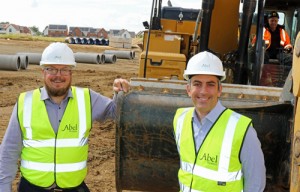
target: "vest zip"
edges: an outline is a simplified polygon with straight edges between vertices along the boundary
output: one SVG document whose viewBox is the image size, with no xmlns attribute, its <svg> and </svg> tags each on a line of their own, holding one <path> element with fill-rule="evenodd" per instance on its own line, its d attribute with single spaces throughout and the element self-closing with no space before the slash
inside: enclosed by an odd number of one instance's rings
<svg viewBox="0 0 300 192">
<path fill-rule="evenodd" d="M 55 135 L 55 139 L 54 154 L 54 183 L 56 184 L 57 183 L 56 180 L 56 152 L 57 138 L 57 132 Z"/>
<path fill-rule="evenodd" d="M 192 173 L 194 172 L 194 168 L 197 160 L 198 159 L 198 155 L 201 147 L 205 141 L 211 130 L 219 119 L 227 109 L 225 109 L 219 116 L 215 122 L 213 124 L 203 140 L 203 141 L 199 147 L 200 148 L 196 149 L 195 144 L 194 132 L 194 128 L 193 123 L 194 117 L 192 117 L 192 121 L 191 123 L 193 135 L 192 136 L 194 143 L 195 155 L 195 159 L 193 164 Z M 193 177 L 192 175 L 192 178 L 190 185 L 190 189 L 192 189 Z M 195 174 L 191 174 L 193 175 Z"/>
<path fill-rule="evenodd" d="M 194 118 L 193 116 L 191 122 L 192 132 L 192 136 L 194 144 L 195 159 L 194 160 L 192 171 L 192 177 L 189 188 L 192 189 L 193 177 L 193 173 L 197 158 L 197 153 L 196 144 L 194 136 L 194 129 L 193 122 Z"/>
<path fill-rule="evenodd" d="M 195 144 L 194 132 L 194 128 L 193 123 L 194 117 L 192 117 L 192 121 L 191 123 L 193 135 L 192 136 L 194 142 L 195 156 L 195 157 L 192 170 L 192 175 L 194 175 L 193 172 L 194 172 L 194 168 L 196 164 L 197 158 L 198 160 L 198 155 L 201 147 L 205 140 L 208 134 L 206 135 L 203 141 L 197 150 Z M 194 176 L 192 176 L 192 179 L 190 185 L 190 189 L 192 189 L 192 185 Z"/>
</svg>

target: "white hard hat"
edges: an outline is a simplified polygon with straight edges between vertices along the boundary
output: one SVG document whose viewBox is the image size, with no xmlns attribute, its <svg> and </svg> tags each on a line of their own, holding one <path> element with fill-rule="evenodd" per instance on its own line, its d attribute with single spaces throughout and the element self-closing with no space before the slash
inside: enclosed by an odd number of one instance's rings
<svg viewBox="0 0 300 192">
<path fill-rule="evenodd" d="M 189 76 L 192 75 L 196 75 L 200 74 L 211 75 L 219 76 L 221 81 L 223 81 L 226 77 L 225 73 L 223 70 L 223 66 L 221 60 L 215 55 L 209 52 L 205 51 L 203 51 L 193 56 L 188 62 L 186 70 L 185 70 L 183 75 L 184 79 L 189 80 Z"/>
<path fill-rule="evenodd" d="M 40 63 L 41 66 L 46 65 L 67 65 L 76 66 L 76 64 L 74 54 L 72 50 L 64 43 L 56 42 L 57 43 L 52 43 L 43 51 Z"/>
</svg>

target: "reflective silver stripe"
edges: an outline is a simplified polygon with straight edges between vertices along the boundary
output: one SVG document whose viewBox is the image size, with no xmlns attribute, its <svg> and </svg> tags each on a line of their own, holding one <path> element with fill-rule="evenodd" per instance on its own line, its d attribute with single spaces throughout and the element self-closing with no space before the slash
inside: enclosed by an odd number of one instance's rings
<svg viewBox="0 0 300 192">
<path fill-rule="evenodd" d="M 179 116 L 177 120 L 177 125 L 176 129 L 175 138 L 177 145 L 178 152 L 180 152 L 180 137 L 182 130 L 184 126 L 184 121 L 187 111 L 191 109 L 192 108 L 185 108 L 181 114 Z"/>
<path fill-rule="evenodd" d="M 286 35 L 285 31 L 281 29 L 282 35 L 281 37 L 280 35 L 280 39 L 282 36 L 283 40 L 281 39 L 280 44 L 283 46 L 286 41 Z"/>
<path fill-rule="evenodd" d="M 266 29 L 267 28 L 263 28 L 263 37 L 265 35 Z M 265 44 L 269 44 L 270 43 L 269 40 L 265 40 Z M 264 37 L 263 38 L 264 40 Z"/>
<path fill-rule="evenodd" d="M 32 139 L 32 130 L 31 125 L 32 109 L 32 99 L 33 91 L 31 91 L 26 93 L 24 98 L 23 119 L 23 125 L 26 130 L 26 136 L 28 139 Z"/>
<path fill-rule="evenodd" d="M 183 185 L 185 184 L 179 183 L 180 187 L 180 191 L 183 192 L 204 192 L 202 191 L 198 191 L 200 190 L 191 189 L 190 187 Z"/>
<path fill-rule="evenodd" d="M 86 131 L 86 110 L 84 94 L 84 89 L 82 88 L 76 88 L 77 100 L 78 104 L 79 120 L 79 137 L 84 137 L 84 135 Z"/>
<path fill-rule="evenodd" d="M 80 162 L 76 163 L 61 164 L 47 163 L 41 163 L 29 161 L 23 160 L 21 160 L 21 166 L 28 169 L 40 171 L 50 172 L 54 172 L 54 165 L 55 167 L 55 172 L 72 172 L 81 170 L 85 168 L 86 168 L 87 162 L 85 161 Z"/>
<path fill-rule="evenodd" d="M 285 30 L 281 29 L 283 35 L 282 35 L 284 43 L 286 40 L 286 35 Z"/>
<path fill-rule="evenodd" d="M 87 144 L 88 140 L 88 138 L 82 138 L 80 139 L 57 139 L 56 142 L 56 146 L 57 148 L 62 147 L 74 147 L 83 146 Z M 53 147 L 55 144 L 55 139 L 50 139 L 46 140 L 23 140 L 23 143 L 24 147 L 35 147 L 33 148 L 42 147 Z"/>
<path fill-rule="evenodd" d="M 193 173 L 193 169 L 194 165 L 191 163 L 186 162 L 182 161 L 180 162 L 181 168 L 181 169 L 187 172 L 192 173 Z"/>
<path fill-rule="evenodd" d="M 238 120 L 240 119 L 241 115 L 237 113 L 233 112 L 229 119 L 228 123 L 227 124 L 223 140 L 221 149 L 219 167 L 219 172 L 223 173 L 227 173 L 229 169 L 230 159 L 232 148 L 232 144 L 234 136 L 235 131 L 237 126 Z"/>
<path fill-rule="evenodd" d="M 181 165 L 183 165 L 182 170 L 186 171 L 190 173 L 207 179 L 215 181 L 222 181 L 227 182 L 232 181 L 241 180 L 242 174 L 241 170 L 240 170 L 236 172 L 227 172 L 215 171 L 196 165 L 194 167 L 193 172 L 192 172 L 188 170 L 184 170 L 184 168 L 188 168 L 193 164 L 187 165 L 185 165 L 190 163 L 185 162 L 181 162 Z"/>
</svg>

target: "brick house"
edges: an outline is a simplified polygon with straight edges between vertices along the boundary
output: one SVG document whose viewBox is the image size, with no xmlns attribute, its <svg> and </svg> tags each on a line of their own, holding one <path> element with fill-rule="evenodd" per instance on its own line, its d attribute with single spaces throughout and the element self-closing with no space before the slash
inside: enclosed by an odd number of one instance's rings
<svg viewBox="0 0 300 192">
<path fill-rule="evenodd" d="M 64 37 L 68 36 L 68 29 L 67 25 L 57 25 L 51 24 L 47 26 L 46 27 L 43 32 L 44 36 L 55 37 Z"/>
<path fill-rule="evenodd" d="M 0 34 L 26 34 L 31 35 L 33 34 L 31 30 L 29 30 L 31 29 L 25 26 L 22 26 L 14 24 L 4 23 L 6 24 L 0 24 Z"/>
</svg>

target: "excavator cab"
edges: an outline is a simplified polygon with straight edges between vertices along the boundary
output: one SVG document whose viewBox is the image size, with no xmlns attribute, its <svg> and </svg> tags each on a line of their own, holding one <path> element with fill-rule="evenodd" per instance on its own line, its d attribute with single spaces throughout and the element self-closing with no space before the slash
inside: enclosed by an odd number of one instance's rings
<svg viewBox="0 0 300 192">
<path fill-rule="evenodd" d="M 140 56 L 140 62 L 139 77 L 130 79 L 131 89 L 130 93 L 118 94 L 118 103 L 116 129 L 116 181 L 117 191 L 127 190 L 142 191 L 179 191 L 177 174 L 179 167 L 179 158 L 173 133 L 173 118 L 177 108 L 193 106 L 191 101 L 186 92 L 185 87 L 187 83 L 182 76 L 189 58 L 200 51 L 209 50 L 219 56 L 225 69 L 227 78 L 223 85 L 223 92 L 220 99 L 223 105 L 252 118 L 254 127 L 261 142 L 266 164 L 267 184 L 265 191 L 269 192 L 278 191 L 299 191 L 300 175 L 299 164 L 300 160 L 300 129 L 294 126 L 300 127 L 300 109 L 297 105 L 297 96 L 300 96 L 300 78 L 294 77 L 300 73 L 300 35 L 296 36 L 300 28 L 299 16 L 295 13 L 300 9 L 300 0 L 243 0 L 241 4 L 240 0 L 202 0 L 202 7 L 196 8 L 163 8 L 161 0 L 153 0 L 152 14 L 150 24 L 144 32 L 143 50 Z M 280 10 L 286 14 L 285 20 L 285 26 L 290 34 L 295 49 L 293 55 L 293 69 L 295 65 L 297 71 L 287 70 L 288 75 L 284 81 L 283 86 L 265 85 L 260 83 L 264 77 L 264 56 L 264 43 L 262 39 L 264 20 L 264 13 L 268 10 Z M 256 35 L 257 39 L 254 49 L 254 57 L 250 58 L 249 47 L 252 35 Z M 189 20 L 184 20 L 187 9 L 196 16 Z M 179 13 L 178 18 L 167 11 Z M 252 20 L 257 13 L 255 22 Z M 161 10 L 166 10 L 163 14 Z"/>
<path fill-rule="evenodd" d="M 255 61 L 256 56 L 255 52 L 256 46 L 262 46 L 262 53 L 263 51 L 261 62 L 261 72 L 258 84 L 262 86 L 266 86 L 283 87 L 287 77 L 292 67 L 292 49 L 288 50 L 281 47 L 277 47 L 278 53 L 275 58 L 275 56 L 270 57 L 267 50 L 268 48 L 264 41 L 260 42 L 253 42 L 253 38 L 252 38 L 248 53 L 249 62 L 248 63 L 250 72 Z M 288 11 L 284 10 L 278 10 L 278 8 L 270 7 L 266 7 L 263 12 L 263 27 L 269 29 L 270 27 L 268 21 L 268 14 L 275 10 L 279 15 L 279 19 L 278 26 L 281 28 L 286 30 L 288 36 L 292 35 L 291 27 L 298 17 L 289 17 L 287 16 L 293 12 L 289 10 Z M 258 25 L 257 13 L 252 22 L 253 27 L 251 27 L 256 29 Z M 253 34 L 254 29 L 252 32 L 252 36 L 255 36 L 257 34 Z M 254 83 L 256 79 L 252 79 L 252 83 Z M 262 43 L 262 45 L 259 44 Z"/>
</svg>

